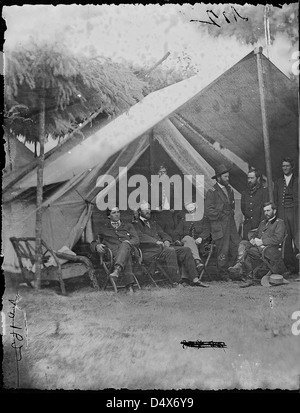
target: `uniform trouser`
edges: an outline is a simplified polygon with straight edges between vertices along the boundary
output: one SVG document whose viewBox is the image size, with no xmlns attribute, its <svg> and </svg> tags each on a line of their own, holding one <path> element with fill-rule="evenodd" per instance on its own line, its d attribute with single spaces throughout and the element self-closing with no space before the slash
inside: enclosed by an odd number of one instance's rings
<svg viewBox="0 0 300 413">
<path fill-rule="evenodd" d="M 240 239 L 239 235 L 237 231 L 235 222 L 233 217 L 231 216 L 227 224 L 223 237 L 218 239 L 214 241 L 216 246 L 218 275 L 221 276 L 227 273 L 228 266 L 234 264 L 236 260 L 238 252 L 238 248 Z"/>
<path fill-rule="evenodd" d="M 192 281 L 196 278 L 198 278 L 198 274 L 192 254 L 188 247 L 165 247 L 155 246 L 158 248 L 151 247 L 151 250 L 143 249 L 143 257 L 145 262 L 150 262 L 154 259 L 158 257 L 160 261 L 164 264 L 164 268 L 167 273 L 173 282 L 179 282 L 180 279 L 179 268 L 178 264 L 181 265 L 187 278 Z"/>
<path fill-rule="evenodd" d="M 201 261 L 197 244 L 196 243 L 194 238 L 190 236 L 186 235 L 188 236 L 183 237 L 181 241 L 183 242 L 184 246 L 189 248 L 191 251 L 192 255 L 195 261 L 197 259 Z"/>
<path fill-rule="evenodd" d="M 284 208 L 284 222 L 286 227 L 287 235 L 288 233 L 287 238 L 285 244 L 285 254 L 284 260 L 287 265 L 293 267 L 295 267 L 296 263 L 296 259 L 295 257 L 298 252 L 298 248 L 296 246 L 296 242 L 295 244 L 297 229 L 297 224 L 295 219 L 294 208 Z M 293 245 L 293 241 L 294 243 L 294 248 Z"/>
<path fill-rule="evenodd" d="M 112 251 L 113 253 L 115 265 L 119 265 L 122 267 L 124 276 L 124 281 L 125 285 L 128 285 L 134 283 L 133 271 L 132 266 L 131 246 L 130 244 L 126 242 L 122 242 L 119 247 L 120 248 L 115 249 Z"/>
<path fill-rule="evenodd" d="M 255 269 L 261 263 L 262 257 L 262 250 L 260 247 L 254 246 L 248 242 L 248 245 L 245 245 L 244 258 L 244 263 L 243 263 L 246 274 Z M 276 246 L 270 246 L 265 252 L 265 257 L 269 262 L 272 268 L 273 273 L 277 273 L 282 274 L 287 270 L 282 260 L 281 255 L 281 250 L 280 252 Z"/>
</svg>

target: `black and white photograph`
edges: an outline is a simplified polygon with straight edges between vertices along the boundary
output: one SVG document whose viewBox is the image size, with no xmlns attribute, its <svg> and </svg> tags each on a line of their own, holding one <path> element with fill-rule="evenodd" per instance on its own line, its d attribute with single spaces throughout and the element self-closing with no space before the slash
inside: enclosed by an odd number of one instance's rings
<svg viewBox="0 0 300 413">
<path fill-rule="evenodd" d="M 144 4 L 7 4 L 2 6 L 3 49 L 1 66 L 4 82 L 1 255 L 2 259 L 2 391 L 101 392 L 111 389 L 101 407 L 157 408 L 164 407 L 200 407 L 201 392 L 263 392 L 274 391 L 299 392 L 300 384 L 299 167 L 299 4 L 177 3 Z M 120 392 L 141 390 L 140 397 Z"/>
</svg>

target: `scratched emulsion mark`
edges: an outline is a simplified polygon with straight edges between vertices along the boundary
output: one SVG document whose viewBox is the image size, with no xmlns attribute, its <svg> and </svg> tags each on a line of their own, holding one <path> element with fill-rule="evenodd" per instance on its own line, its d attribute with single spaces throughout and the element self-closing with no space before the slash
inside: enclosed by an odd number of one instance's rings
<svg viewBox="0 0 300 413">
<path fill-rule="evenodd" d="M 198 340 L 196 341 L 188 341 L 184 340 L 179 343 L 182 344 L 183 348 L 188 347 L 199 348 L 197 349 L 204 348 L 227 348 L 227 346 L 225 343 L 225 342 L 205 341 Z"/>
<path fill-rule="evenodd" d="M 273 302 L 273 298 L 272 295 L 269 295 L 269 302 L 270 308 L 273 308 L 274 304 Z"/>
<path fill-rule="evenodd" d="M 217 19 L 220 17 L 211 10 L 206 10 L 207 15 L 210 21 L 206 21 L 200 20 L 191 19 L 190 22 L 197 22 L 218 26 L 216 27 L 221 27 L 220 25 L 216 23 L 217 22 L 212 19 Z M 236 16 L 245 21 L 246 21 L 250 20 L 246 17 L 242 17 L 232 5 L 231 7 L 232 11 L 232 15 L 234 18 L 235 22 L 237 22 L 238 21 Z M 227 23 L 231 23 L 232 21 L 231 19 L 231 22 L 227 16 L 225 10 L 223 13 L 223 16 L 225 20 Z M 213 18 L 209 14 L 210 12 L 213 16 Z"/>
</svg>

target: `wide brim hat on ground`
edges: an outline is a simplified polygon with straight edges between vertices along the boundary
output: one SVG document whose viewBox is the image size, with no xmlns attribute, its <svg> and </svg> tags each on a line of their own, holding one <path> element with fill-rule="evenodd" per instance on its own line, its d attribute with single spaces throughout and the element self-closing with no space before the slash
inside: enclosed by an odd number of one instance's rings
<svg viewBox="0 0 300 413">
<path fill-rule="evenodd" d="M 231 167 L 227 167 L 223 164 L 219 164 L 221 165 L 217 165 L 215 169 L 215 175 L 210 179 L 216 179 L 218 175 L 219 176 L 230 171 L 231 169 Z"/>
<path fill-rule="evenodd" d="M 270 275 L 265 275 L 261 280 L 261 285 L 265 286 L 265 287 L 282 285 L 284 284 L 288 284 L 289 282 L 289 281 L 285 279 L 282 275 L 278 274 L 274 274 Z"/>
</svg>

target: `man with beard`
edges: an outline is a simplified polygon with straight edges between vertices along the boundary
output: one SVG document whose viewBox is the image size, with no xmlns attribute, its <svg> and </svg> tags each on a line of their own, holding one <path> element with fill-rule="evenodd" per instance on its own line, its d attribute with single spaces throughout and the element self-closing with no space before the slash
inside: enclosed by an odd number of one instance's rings
<svg viewBox="0 0 300 413">
<path fill-rule="evenodd" d="M 288 236 L 287 237 L 285 248 L 285 262 L 288 268 L 292 272 L 297 271 L 298 263 L 297 265 L 296 256 L 299 251 L 297 244 L 299 247 L 298 216 L 298 179 L 295 175 L 294 170 L 294 161 L 290 158 L 284 158 L 282 161 L 282 168 L 283 176 L 276 181 L 274 187 L 274 202 L 278 208 L 278 217 L 284 220 Z"/>
<path fill-rule="evenodd" d="M 252 285 L 251 273 L 261 261 L 262 253 L 263 249 L 268 246 L 269 248 L 265 251 L 265 256 L 269 261 L 274 273 L 278 274 L 282 274 L 287 270 L 281 258 L 281 252 L 279 249 L 280 244 L 282 243 L 285 235 L 285 226 L 284 221 L 276 216 L 276 206 L 271 202 L 266 202 L 263 208 L 265 219 L 260 224 L 258 228 L 250 232 L 249 237 L 249 241 L 244 240 L 240 242 L 239 249 L 241 253 L 235 266 L 229 268 L 231 273 L 240 274 L 245 273 L 249 280 L 245 286 Z"/>
<path fill-rule="evenodd" d="M 262 176 L 258 170 L 254 168 L 250 168 L 248 174 L 248 186 L 247 190 L 242 193 L 241 200 L 241 209 L 244 216 L 243 231 L 243 239 L 248 241 L 248 232 L 253 229 L 257 229 L 264 216 L 263 207 L 264 203 L 269 200 L 268 192 L 267 188 L 263 188 L 261 181 Z"/>
<path fill-rule="evenodd" d="M 217 180 L 217 183 L 207 193 L 205 201 L 205 210 L 204 215 L 209 219 L 211 228 L 211 236 L 216 245 L 218 278 L 227 282 L 229 280 L 228 271 L 228 256 L 230 259 L 230 263 L 235 263 L 237 257 L 238 247 L 240 239 L 234 218 L 234 211 L 235 207 L 234 194 L 232 189 L 229 185 L 229 170 L 231 170 L 222 164 L 215 168 L 215 175 L 211 178 Z"/>
<path fill-rule="evenodd" d="M 193 286 L 207 287 L 208 286 L 199 280 L 199 276 L 196 267 L 191 251 L 188 247 L 180 246 L 171 246 L 172 238 L 166 233 L 162 229 L 156 221 L 151 219 L 151 213 L 150 206 L 147 202 L 142 202 L 138 211 L 140 217 L 133 222 L 140 241 L 140 245 L 143 255 L 143 260 L 146 262 L 150 262 L 157 258 L 165 264 L 166 271 L 172 281 L 174 286 L 178 286 L 181 281 L 184 285 L 184 278 L 182 281 L 180 278 L 178 263 L 182 266 L 184 273 L 187 278 L 189 284 Z"/>
</svg>

